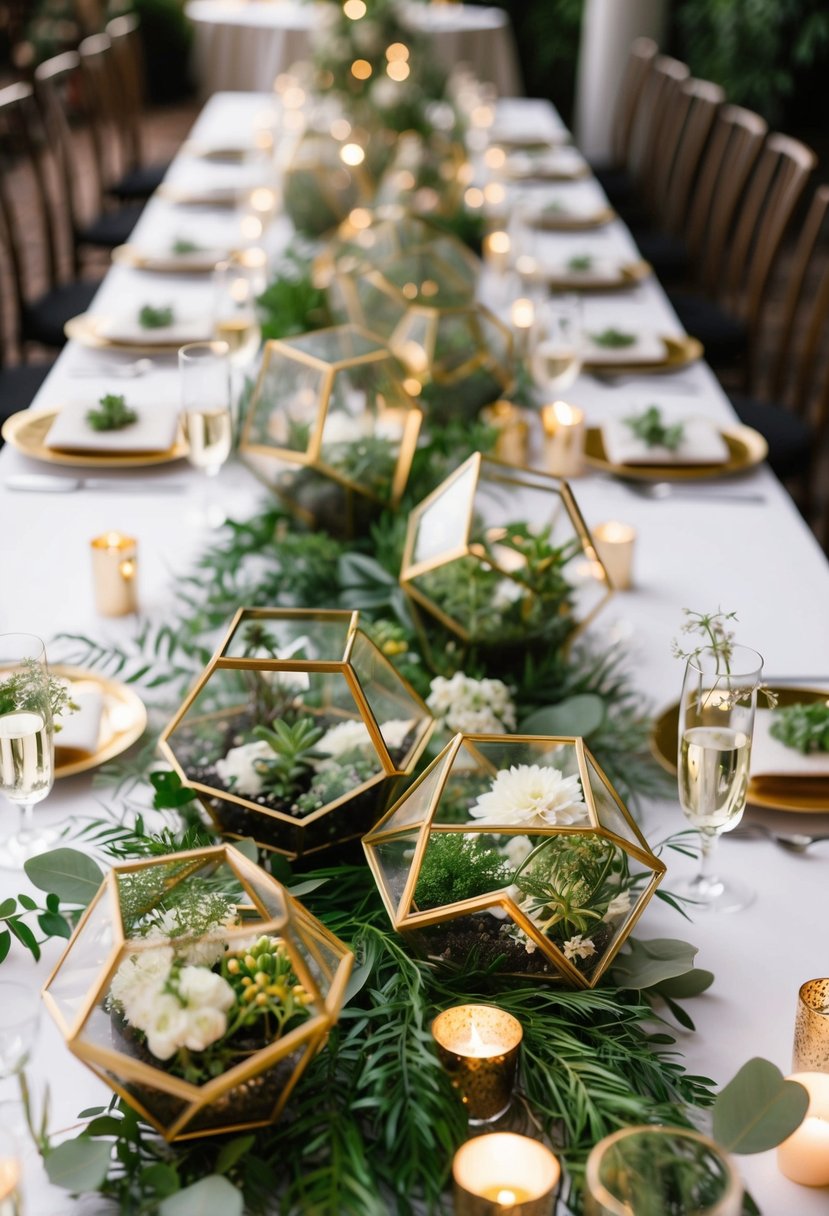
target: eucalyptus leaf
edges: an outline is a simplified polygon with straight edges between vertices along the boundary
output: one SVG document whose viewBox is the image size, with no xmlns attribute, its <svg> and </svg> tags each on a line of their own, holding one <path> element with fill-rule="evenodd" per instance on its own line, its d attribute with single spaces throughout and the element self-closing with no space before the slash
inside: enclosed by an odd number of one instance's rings
<svg viewBox="0 0 829 1216">
<path fill-rule="evenodd" d="M 217 1156 L 215 1168 L 217 1174 L 225 1174 L 250 1150 L 255 1142 L 255 1136 L 251 1135 L 236 1137 L 223 1145 Z"/>
<path fill-rule="evenodd" d="M 75 1194 L 95 1190 L 100 1187 L 108 1173 L 113 1145 L 108 1141 L 94 1140 L 81 1136 L 58 1145 L 45 1157 L 45 1166 L 50 1182 Z"/>
<path fill-rule="evenodd" d="M 259 853 L 258 847 L 254 839 L 250 837 L 232 840 L 232 846 L 250 861 L 256 864 L 258 863 Z"/>
<path fill-rule="evenodd" d="M 614 981 L 624 987 L 639 990 L 652 987 L 672 978 L 684 975 L 692 969 L 698 948 L 678 939 L 653 939 L 646 941 L 632 938 L 628 940 L 626 952 L 617 956 L 612 969 Z"/>
<path fill-rule="evenodd" d="M 59 848 L 33 857 L 24 863 L 24 870 L 30 881 L 38 888 L 57 895 L 68 903 L 86 906 L 98 890 L 104 877 L 102 870 L 94 860 L 81 851 L 69 848 Z"/>
<path fill-rule="evenodd" d="M 309 894 L 325 884 L 329 880 L 322 878 L 310 879 L 302 881 L 288 887 L 289 894 L 297 898 Z"/>
<path fill-rule="evenodd" d="M 211 1174 L 191 1185 L 178 1191 L 163 1200 L 158 1209 L 159 1216 L 243 1216 L 243 1194 L 224 1177 L 218 1174 Z"/>
<path fill-rule="evenodd" d="M 179 1175 L 174 1167 L 164 1162 L 156 1162 L 142 1170 L 141 1175 L 142 1184 L 154 1192 L 157 1196 L 166 1197 L 178 1191 L 180 1187 Z"/>
<path fill-rule="evenodd" d="M 776 1065 L 757 1056 L 746 1063 L 714 1100 L 712 1131 L 715 1140 L 729 1151 L 739 1154 L 751 1154 L 766 1151 L 780 1144 L 801 1124 L 808 1108 L 809 1098 L 806 1089 L 797 1082 L 786 1080 Z"/>
<path fill-rule="evenodd" d="M 659 993 L 674 999 L 685 999 L 699 995 L 710 987 L 714 981 L 714 974 L 706 969 L 694 968 L 684 973 L 667 979 L 658 984 Z"/>
<path fill-rule="evenodd" d="M 590 693 L 584 693 L 572 697 L 555 705 L 551 705 L 535 711 L 520 721 L 521 733 L 561 736 L 576 736 L 587 737 L 599 729 L 604 722 L 606 711 L 604 702 L 600 696 Z"/>
</svg>

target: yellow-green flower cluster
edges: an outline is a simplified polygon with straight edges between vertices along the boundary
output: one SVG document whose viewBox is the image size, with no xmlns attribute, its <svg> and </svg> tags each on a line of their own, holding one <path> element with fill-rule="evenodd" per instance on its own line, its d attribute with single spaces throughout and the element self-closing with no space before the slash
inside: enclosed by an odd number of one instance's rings
<svg viewBox="0 0 829 1216">
<path fill-rule="evenodd" d="M 307 1008 L 314 999 L 299 982 L 284 944 L 280 938 L 262 935 L 255 941 L 235 951 L 228 951 L 222 962 L 222 974 L 234 988 L 243 1022 L 248 1023 L 261 1016 L 272 1015 L 280 1033 L 290 1019 Z"/>
</svg>

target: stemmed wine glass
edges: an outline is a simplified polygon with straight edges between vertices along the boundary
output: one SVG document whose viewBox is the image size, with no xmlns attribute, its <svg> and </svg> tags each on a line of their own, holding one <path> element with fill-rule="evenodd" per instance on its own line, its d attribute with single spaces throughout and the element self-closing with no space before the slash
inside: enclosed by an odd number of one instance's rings
<svg viewBox="0 0 829 1216">
<path fill-rule="evenodd" d="M 533 328 L 530 335 L 530 368 L 533 379 L 548 401 L 570 388 L 581 371 L 583 359 L 583 341 L 581 305 L 577 297 L 564 295 L 549 299 L 537 309 Z"/>
<path fill-rule="evenodd" d="M 198 515 L 198 522 L 216 527 L 224 522 L 225 514 L 220 505 L 213 501 L 210 486 L 229 456 L 232 448 L 233 431 L 231 369 L 228 344 L 220 341 L 189 343 L 178 350 L 181 390 L 181 420 L 188 446 L 188 461 L 196 468 L 203 470 L 208 479 L 202 508 Z"/>
<path fill-rule="evenodd" d="M 214 326 L 216 338 L 227 343 L 232 362 L 240 367 L 247 367 L 257 355 L 261 340 L 261 333 L 256 300 L 266 288 L 266 256 L 263 248 L 251 247 L 218 264 L 214 273 L 215 294 L 214 305 Z"/>
<path fill-rule="evenodd" d="M 58 836 L 54 829 L 34 828 L 33 808 L 49 795 L 54 779 L 54 728 L 51 695 L 45 648 L 41 639 L 31 634 L 0 634 L 0 790 L 11 803 L 22 811 L 22 824 L 18 831 L 3 840 L 0 868 L 19 869 L 26 860 L 49 847 Z"/>
<path fill-rule="evenodd" d="M 741 884 L 726 881 L 712 874 L 710 867 L 715 844 L 721 834 L 739 825 L 746 803 L 751 745 L 757 697 L 763 666 L 762 656 L 750 648 L 734 645 L 725 656 L 721 651 L 705 650 L 687 659 L 679 710 L 678 755 L 679 800 L 684 813 L 701 834 L 701 863 L 699 872 L 690 880 L 674 889 L 706 910 L 737 911 L 751 904 L 755 893 Z"/>
</svg>

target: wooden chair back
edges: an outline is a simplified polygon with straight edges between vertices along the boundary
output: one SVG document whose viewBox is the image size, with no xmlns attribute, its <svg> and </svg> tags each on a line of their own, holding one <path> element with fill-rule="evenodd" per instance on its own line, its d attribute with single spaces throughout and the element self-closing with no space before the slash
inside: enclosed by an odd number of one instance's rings
<svg viewBox="0 0 829 1216">
<path fill-rule="evenodd" d="M 689 208 L 691 196 L 719 109 L 725 102 L 725 93 L 721 87 L 709 81 L 689 79 L 681 87 L 680 103 L 677 107 L 678 124 L 675 136 L 676 151 L 673 160 L 665 156 L 655 183 L 655 202 L 662 227 L 677 235 L 683 231 Z"/>
<path fill-rule="evenodd" d="M 806 416 L 813 375 L 821 353 L 818 348 L 820 325 L 815 319 L 820 310 L 809 283 L 809 273 L 821 249 L 821 239 L 829 210 L 829 185 L 822 185 L 815 191 L 793 253 L 787 277 L 778 335 L 768 377 L 769 398 L 781 402 L 791 381 L 793 389 L 791 397 L 792 408 L 802 416 Z M 806 335 L 796 355 L 795 324 L 797 320 L 806 321 L 798 327 Z M 829 267 L 829 242 L 823 241 L 822 253 Z M 790 374 L 794 364 L 794 377 Z"/>
<path fill-rule="evenodd" d="M 84 39 L 78 48 L 87 115 L 98 177 L 101 184 L 101 198 L 106 187 L 118 178 L 123 170 L 120 132 L 119 128 L 121 108 L 120 90 L 117 86 L 110 39 L 104 32 Z"/>
<path fill-rule="evenodd" d="M 143 157 L 141 118 L 144 107 L 144 62 L 139 19 L 133 12 L 113 19 L 107 25 L 105 31 L 110 40 L 112 61 L 118 101 L 117 121 L 124 168 L 129 170 L 141 165 Z"/>
<path fill-rule="evenodd" d="M 692 258 L 701 265 L 700 280 L 709 291 L 716 291 L 721 277 L 727 242 L 737 208 L 751 173 L 759 156 L 768 130 L 766 122 L 758 115 L 740 107 L 725 105 L 719 112 L 690 206 L 686 228 L 686 241 Z"/>
<path fill-rule="evenodd" d="M 646 37 L 639 37 L 632 43 L 614 110 L 614 117 L 611 140 L 613 160 L 616 165 L 627 165 L 633 127 L 645 82 L 658 53 L 658 47 L 655 41 Z"/>
<path fill-rule="evenodd" d="M 641 107 L 644 115 L 641 126 L 638 121 L 631 152 L 633 176 L 642 197 L 653 209 L 655 183 L 662 158 L 672 155 L 675 145 L 671 141 L 671 132 L 676 128 L 677 108 L 681 108 L 681 88 L 690 75 L 688 66 L 675 59 L 661 55 L 656 58 L 643 87 Z"/>
</svg>

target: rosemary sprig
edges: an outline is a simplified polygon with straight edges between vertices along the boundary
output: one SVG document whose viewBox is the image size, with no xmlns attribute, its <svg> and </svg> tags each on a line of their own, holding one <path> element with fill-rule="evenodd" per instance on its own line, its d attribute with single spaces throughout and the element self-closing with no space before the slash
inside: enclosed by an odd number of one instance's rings
<svg viewBox="0 0 829 1216">
<path fill-rule="evenodd" d="M 174 311 L 172 307 L 155 307 L 151 305 L 144 305 L 141 309 L 138 317 L 140 326 L 145 329 L 156 329 L 171 326 L 174 320 Z"/>
<path fill-rule="evenodd" d="M 609 349 L 620 349 L 629 347 L 635 344 L 637 335 L 619 330 L 613 327 L 609 327 L 602 331 L 589 335 L 595 345 Z"/>
<path fill-rule="evenodd" d="M 673 452 L 677 450 L 684 438 L 684 425 L 680 423 L 668 425 L 664 422 L 660 408 L 655 405 L 649 405 L 643 413 L 625 418 L 624 423 L 636 437 L 642 440 L 648 448 L 663 447 Z"/>
<path fill-rule="evenodd" d="M 200 251 L 203 247 L 197 243 L 185 238 L 177 238 L 172 245 L 172 253 L 182 255 Z"/>
<path fill-rule="evenodd" d="M 112 394 L 105 394 L 99 401 L 98 406 L 87 411 L 85 418 L 94 431 L 111 431 L 123 429 L 137 421 L 138 417 L 137 411 L 127 405 L 124 395 Z"/>
<path fill-rule="evenodd" d="M 575 272 L 584 272 L 588 271 L 592 268 L 594 260 L 591 255 L 578 255 L 570 258 L 566 265 L 568 270 Z"/>
</svg>

